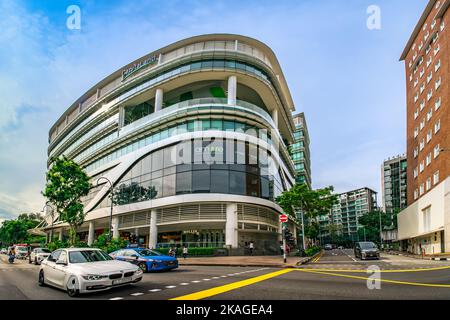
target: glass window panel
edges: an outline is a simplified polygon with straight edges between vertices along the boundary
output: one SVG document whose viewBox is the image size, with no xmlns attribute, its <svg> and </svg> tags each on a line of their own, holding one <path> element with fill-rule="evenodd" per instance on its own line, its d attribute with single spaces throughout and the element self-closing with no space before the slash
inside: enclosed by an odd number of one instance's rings
<svg viewBox="0 0 450 320">
<path fill-rule="evenodd" d="M 222 120 L 212 120 L 211 123 L 211 129 L 216 130 L 222 130 Z"/>
<path fill-rule="evenodd" d="M 257 197 L 259 196 L 259 177 L 256 175 L 251 174 L 247 174 L 246 177 L 246 187 L 247 195 Z"/>
<path fill-rule="evenodd" d="M 163 177 L 163 197 L 171 196 L 175 195 L 175 191 L 176 175 L 174 174 L 166 176 Z"/>
<path fill-rule="evenodd" d="M 142 174 L 146 174 L 151 172 L 151 163 L 152 157 L 153 156 L 149 155 L 142 159 L 142 168 L 141 170 Z"/>
<path fill-rule="evenodd" d="M 193 193 L 200 193 L 200 192 L 204 193 L 208 193 L 210 189 L 210 171 L 208 170 L 201 170 L 197 171 L 193 171 L 192 174 L 193 174 L 192 179 L 192 189 Z"/>
<path fill-rule="evenodd" d="M 213 68 L 224 68 L 225 66 L 225 61 L 223 60 L 214 60 L 213 63 Z"/>
<path fill-rule="evenodd" d="M 229 193 L 229 172 L 225 170 L 211 170 L 211 192 L 214 193 Z"/>
<path fill-rule="evenodd" d="M 236 63 L 237 62 L 228 60 L 226 61 L 225 62 L 225 66 L 226 68 L 230 68 L 235 69 L 236 67 Z"/>
<path fill-rule="evenodd" d="M 223 130 L 226 131 L 234 131 L 235 129 L 235 125 L 234 121 L 225 120 L 223 123 Z"/>
<path fill-rule="evenodd" d="M 190 171 L 186 172 L 181 172 L 177 173 L 176 178 L 176 194 L 182 194 L 191 193 L 192 183 L 192 173 L 193 172 Z"/>
<path fill-rule="evenodd" d="M 246 185 L 246 176 L 245 172 L 241 172 L 231 171 L 229 173 L 229 192 L 232 194 L 245 195 L 246 193 L 246 189 L 245 191 Z"/>
<path fill-rule="evenodd" d="M 207 61 L 203 61 L 201 62 L 201 66 L 202 70 L 204 68 L 212 68 L 213 64 L 213 61 L 211 60 L 205 60 Z"/>
<path fill-rule="evenodd" d="M 159 170 L 163 168 L 163 150 L 159 150 L 155 152 L 154 152 L 152 156 L 152 171 L 155 171 Z"/>
<path fill-rule="evenodd" d="M 154 198 L 160 198 L 163 196 L 162 193 L 162 178 L 156 178 L 158 179 L 153 179 L 151 182 L 152 189 L 154 193 Z"/>
<path fill-rule="evenodd" d="M 194 64 L 193 62 L 190 66 L 190 69 L 193 70 L 197 70 L 201 69 L 202 65 L 202 62 L 195 62 Z"/>
<path fill-rule="evenodd" d="M 176 145 L 168 147 L 167 146 L 164 150 L 164 168 L 166 168 L 174 166 L 176 163 Z"/>
<path fill-rule="evenodd" d="M 168 138 L 169 134 L 168 136 L 168 129 L 164 129 L 166 130 L 161 131 L 160 135 L 160 139 L 162 140 Z"/>
<path fill-rule="evenodd" d="M 202 122 L 202 131 L 205 131 L 210 129 L 211 127 L 211 121 L 208 119 L 203 119 Z"/>
</svg>

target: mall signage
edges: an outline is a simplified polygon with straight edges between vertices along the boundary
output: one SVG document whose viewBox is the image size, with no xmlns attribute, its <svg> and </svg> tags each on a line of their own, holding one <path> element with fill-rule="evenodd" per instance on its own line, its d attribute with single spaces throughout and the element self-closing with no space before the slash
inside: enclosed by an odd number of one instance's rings
<svg viewBox="0 0 450 320">
<path fill-rule="evenodd" d="M 159 56 L 155 55 L 153 56 L 141 61 L 122 71 L 122 81 L 126 80 L 129 77 L 138 71 L 145 68 L 158 62 L 158 57 Z"/>
</svg>

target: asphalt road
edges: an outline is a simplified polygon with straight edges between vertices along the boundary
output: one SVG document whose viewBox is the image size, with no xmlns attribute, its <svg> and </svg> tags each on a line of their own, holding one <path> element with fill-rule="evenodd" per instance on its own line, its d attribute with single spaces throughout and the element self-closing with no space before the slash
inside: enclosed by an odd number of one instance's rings
<svg viewBox="0 0 450 320">
<path fill-rule="evenodd" d="M 300 300 L 323 299 L 388 299 L 392 300 L 423 299 L 450 299 L 450 262 L 420 260 L 397 256 L 383 255 L 380 260 L 360 261 L 354 258 L 351 250 L 333 250 L 324 252 L 322 256 L 315 261 L 296 269 L 266 268 L 254 267 L 184 266 L 170 272 L 145 274 L 143 280 L 136 284 L 99 293 L 84 295 L 79 298 L 70 298 L 65 292 L 49 287 L 40 288 L 37 283 L 38 266 L 30 265 L 25 261 L 17 261 L 12 265 L 6 264 L 6 256 L 0 256 L 0 299 L 81 299 L 134 300 L 200 299 L 241 300 L 266 300 L 291 299 Z M 382 271 L 374 274 L 371 270 L 378 268 Z M 377 277 L 377 281 L 370 279 L 368 283 L 367 277 Z"/>
</svg>

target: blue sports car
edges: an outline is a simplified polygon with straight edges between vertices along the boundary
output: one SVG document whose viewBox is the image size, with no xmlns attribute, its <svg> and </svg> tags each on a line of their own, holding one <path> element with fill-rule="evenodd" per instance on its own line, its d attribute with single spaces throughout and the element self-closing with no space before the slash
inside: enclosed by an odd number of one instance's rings
<svg viewBox="0 0 450 320">
<path fill-rule="evenodd" d="M 178 260 L 174 257 L 163 255 L 155 251 L 147 249 L 141 248 L 126 248 L 110 253 L 110 256 L 118 260 L 127 261 L 134 264 L 138 265 L 144 272 L 155 271 L 164 271 L 173 269 L 178 268 Z"/>
</svg>

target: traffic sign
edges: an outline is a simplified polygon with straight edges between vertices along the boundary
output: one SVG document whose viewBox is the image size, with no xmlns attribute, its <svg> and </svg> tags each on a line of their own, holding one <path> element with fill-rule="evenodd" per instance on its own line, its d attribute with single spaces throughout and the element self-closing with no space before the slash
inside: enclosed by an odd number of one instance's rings
<svg viewBox="0 0 450 320">
<path fill-rule="evenodd" d="M 288 216 L 286 214 L 282 214 L 281 216 L 280 214 L 279 220 L 280 218 L 280 222 L 287 222 L 288 220 Z"/>
</svg>

